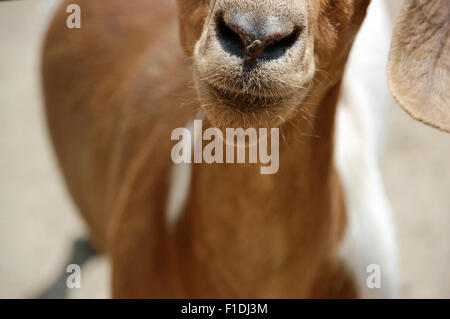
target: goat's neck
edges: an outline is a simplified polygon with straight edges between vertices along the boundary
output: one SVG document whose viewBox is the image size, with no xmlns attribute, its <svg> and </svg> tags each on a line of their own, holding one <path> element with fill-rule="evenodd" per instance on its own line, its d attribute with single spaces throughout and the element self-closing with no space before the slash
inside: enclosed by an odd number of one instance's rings
<svg viewBox="0 0 450 319">
<path fill-rule="evenodd" d="M 253 283 L 259 280 L 260 276 L 269 275 L 281 267 L 287 267 L 294 272 L 303 271 L 300 277 L 310 281 L 314 276 L 310 271 L 323 267 L 335 252 L 338 239 L 341 235 L 344 209 L 341 190 L 333 165 L 333 140 L 334 122 L 338 92 L 338 85 L 323 93 L 316 107 L 310 107 L 315 111 L 308 123 L 301 117 L 283 126 L 284 139 L 280 137 L 280 171 L 273 175 L 260 175 L 258 165 L 235 165 L 231 170 L 224 164 L 210 165 L 195 165 L 190 196 L 185 213 L 178 224 L 179 241 L 184 250 L 183 255 L 196 265 L 208 264 L 208 269 L 215 269 L 217 278 L 231 276 L 247 283 L 249 287 L 254 287 Z"/>
</svg>

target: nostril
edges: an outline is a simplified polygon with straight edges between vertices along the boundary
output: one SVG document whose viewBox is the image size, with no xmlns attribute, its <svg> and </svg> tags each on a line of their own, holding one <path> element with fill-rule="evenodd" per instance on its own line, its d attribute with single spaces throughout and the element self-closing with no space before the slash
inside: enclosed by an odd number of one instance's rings
<svg viewBox="0 0 450 319">
<path fill-rule="evenodd" d="M 270 60 L 273 59 L 277 59 L 284 55 L 286 51 L 290 48 L 297 42 L 299 38 L 301 33 L 301 27 L 296 27 L 293 32 L 288 35 L 283 37 L 273 38 L 273 40 L 268 41 L 260 57 L 262 59 Z"/>
<path fill-rule="evenodd" d="M 275 17 L 269 17 L 266 23 L 256 22 L 250 23 L 244 19 L 242 14 L 234 14 L 225 19 L 223 13 L 217 16 L 216 22 L 218 39 L 224 51 L 249 61 L 256 61 L 257 59 L 266 60 L 270 60 L 277 59 L 284 55 L 286 51 L 294 45 L 299 38 L 302 30 L 300 27 L 295 27 L 291 22 L 284 22 L 280 19 Z"/>
<path fill-rule="evenodd" d="M 223 49 L 227 52 L 231 54 L 239 57 L 244 58 L 246 54 L 246 47 L 239 34 L 230 28 L 224 21 L 223 16 L 219 16 L 217 23 L 217 33 L 218 39 L 221 44 Z"/>
</svg>

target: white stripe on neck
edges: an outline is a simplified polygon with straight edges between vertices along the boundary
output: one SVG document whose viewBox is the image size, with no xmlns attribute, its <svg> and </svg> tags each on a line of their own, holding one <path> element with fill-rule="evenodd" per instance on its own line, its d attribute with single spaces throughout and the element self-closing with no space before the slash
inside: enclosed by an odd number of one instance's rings
<svg viewBox="0 0 450 319">
<path fill-rule="evenodd" d="M 181 164 L 172 164 L 170 175 L 168 194 L 166 204 L 166 222 L 169 227 L 173 227 L 179 219 L 183 212 L 188 198 L 192 177 L 192 163 L 183 163 Z M 202 132 L 195 132 L 194 121 L 205 117 L 203 112 L 199 112 L 192 121 L 189 122 L 187 126 L 191 136 L 201 137 Z M 197 141 L 192 140 L 190 147 L 193 149 L 194 145 Z M 190 141 L 183 140 L 182 143 L 189 143 Z M 186 148 L 190 146 L 184 145 Z"/>
</svg>

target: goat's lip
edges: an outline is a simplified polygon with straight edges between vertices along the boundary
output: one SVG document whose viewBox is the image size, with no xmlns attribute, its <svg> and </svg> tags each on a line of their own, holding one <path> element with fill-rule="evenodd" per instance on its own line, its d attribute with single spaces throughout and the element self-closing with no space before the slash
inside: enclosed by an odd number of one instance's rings
<svg viewBox="0 0 450 319">
<path fill-rule="evenodd" d="M 202 83 L 203 88 L 208 92 L 211 97 L 222 103 L 226 106 L 234 107 L 238 107 L 240 109 L 250 111 L 257 111 L 265 109 L 269 107 L 273 107 L 278 106 L 285 100 L 290 98 L 290 95 L 282 96 L 268 96 L 256 95 L 248 93 L 243 93 L 228 89 L 219 87 L 206 81 Z"/>
</svg>

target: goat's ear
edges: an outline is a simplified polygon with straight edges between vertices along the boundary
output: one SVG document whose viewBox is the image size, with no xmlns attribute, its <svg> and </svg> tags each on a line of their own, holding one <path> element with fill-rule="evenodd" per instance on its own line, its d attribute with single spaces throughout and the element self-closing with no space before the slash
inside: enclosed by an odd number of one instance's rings
<svg viewBox="0 0 450 319">
<path fill-rule="evenodd" d="M 449 88 L 450 78 L 450 7 L 449 0 L 405 0 L 395 27 L 388 66 L 388 76 L 390 89 L 398 103 L 410 114 L 415 118 L 427 124 L 445 131 L 450 132 L 450 92 Z"/>
</svg>

